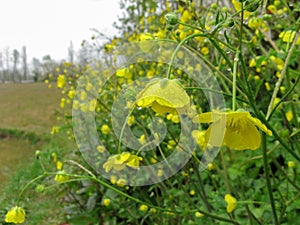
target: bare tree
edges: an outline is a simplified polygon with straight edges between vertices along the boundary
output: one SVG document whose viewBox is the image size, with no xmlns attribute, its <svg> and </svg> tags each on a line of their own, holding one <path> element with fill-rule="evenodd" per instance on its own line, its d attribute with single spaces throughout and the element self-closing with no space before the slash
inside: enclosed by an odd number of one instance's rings
<svg viewBox="0 0 300 225">
<path fill-rule="evenodd" d="M 9 47 L 5 47 L 4 50 L 4 54 L 6 65 L 6 67 L 3 73 L 4 77 L 4 79 L 8 79 L 7 80 L 9 79 L 10 67 L 10 51 Z"/>
<path fill-rule="evenodd" d="M 5 80 L 4 77 L 4 66 L 3 62 L 4 64 L 3 54 L 4 53 L 0 52 L 0 78 L 3 84 Z"/>
<path fill-rule="evenodd" d="M 18 74 L 18 67 L 17 69 L 18 65 L 20 56 L 20 52 L 19 54 L 18 50 L 14 49 L 13 52 L 13 68 L 12 77 L 12 81 L 14 82 L 16 81 L 15 78 Z"/>
<path fill-rule="evenodd" d="M 26 80 L 27 80 L 28 70 L 27 55 L 26 46 L 23 46 L 22 49 L 22 63 L 23 75 L 23 79 Z"/>
<path fill-rule="evenodd" d="M 70 45 L 68 49 L 68 58 L 69 62 L 73 64 L 75 55 L 75 53 L 72 41 L 70 41 Z"/>
<path fill-rule="evenodd" d="M 32 69 L 33 77 L 34 81 L 37 81 L 35 82 L 39 81 L 39 80 L 41 76 L 41 63 L 39 59 L 35 58 L 32 59 L 32 64 L 33 68 Z"/>
</svg>

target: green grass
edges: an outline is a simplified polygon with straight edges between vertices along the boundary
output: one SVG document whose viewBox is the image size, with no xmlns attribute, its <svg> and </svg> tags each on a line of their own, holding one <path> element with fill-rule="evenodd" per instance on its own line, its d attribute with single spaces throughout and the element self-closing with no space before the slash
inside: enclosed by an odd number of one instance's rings
<svg viewBox="0 0 300 225">
<path fill-rule="evenodd" d="M 61 96 L 60 91 L 56 89 L 50 89 L 43 83 L 31 83 L 27 84 L 0 84 L 0 104 L 1 108 L 0 113 L 0 128 L 4 128 L 17 129 L 30 132 L 35 132 L 36 134 L 40 134 L 49 133 L 51 127 L 56 121 L 55 110 L 59 104 Z"/>
<path fill-rule="evenodd" d="M 4 217 L 7 210 L 15 205 L 19 194 L 22 188 L 29 181 L 43 172 L 39 162 L 35 157 L 35 152 L 37 149 L 41 150 L 45 165 L 51 170 L 55 171 L 55 165 L 51 159 L 51 153 L 56 152 L 63 157 L 66 152 L 74 148 L 74 143 L 67 140 L 64 134 L 50 136 L 51 127 L 57 123 L 56 116 L 56 109 L 59 104 L 61 96 L 60 91 L 56 89 L 50 89 L 43 83 L 33 83 L 29 84 L 0 84 L 0 103 L 1 107 L 0 114 L 0 189 L 1 193 L 0 200 L 0 224 L 4 221 Z M 42 193 L 35 192 L 35 184 L 25 192 L 20 205 L 26 208 L 28 220 L 23 224 L 38 225 L 56 225 L 63 222 L 63 214 L 56 200 L 60 197 L 56 194 L 59 188 L 50 189 Z M 54 178 L 49 177 L 41 183 Z"/>
</svg>

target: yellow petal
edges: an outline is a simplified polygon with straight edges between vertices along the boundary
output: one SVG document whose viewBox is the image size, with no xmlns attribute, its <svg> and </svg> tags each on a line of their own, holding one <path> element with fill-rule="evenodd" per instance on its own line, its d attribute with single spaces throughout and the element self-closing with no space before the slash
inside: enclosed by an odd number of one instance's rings
<svg viewBox="0 0 300 225">
<path fill-rule="evenodd" d="M 272 131 L 267 128 L 259 119 L 249 116 L 247 119 L 251 121 L 252 123 L 263 131 L 270 136 L 272 136 Z"/>
<path fill-rule="evenodd" d="M 228 213 L 230 213 L 236 208 L 237 204 L 237 199 L 232 196 L 233 195 L 227 194 L 225 196 L 225 200 L 227 204 L 227 205 L 226 209 Z"/>
<path fill-rule="evenodd" d="M 210 145 L 219 147 L 223 145 L 224 145 L 223 139 L 224 139 L 226 132 L 224 120 L 219 120 L 210 125 L 205 134 L 205 141 Z"/>
<path fill-rule="evenodd" d="M 259 132 L 256 128 L 251 122 L 247 122 L 246 126 L 245 124 L 245 129 L 240 129 L 236 130 L 229 128 L 226 129 L 225 137 L 224 140 L 224 144 L 229 147 L 236 150 L 243 150 L 248 149 L 255 150 L 260 147 L 261 141 L 260 133 Z"/>
<path fill-rule="evenodd" d="M 183 88 L 179 85 L 177 80 L 161 79 L 155 79 L 148 84 L 137 96 L 137 105 L 141 107 L 147 107 L 151 105 L 152 103 L 156 102 L 160 105 L 172 108 L 185 108 L 189 106 L 190 102 L 189 96 L 187 94 Z"/>
</svg>

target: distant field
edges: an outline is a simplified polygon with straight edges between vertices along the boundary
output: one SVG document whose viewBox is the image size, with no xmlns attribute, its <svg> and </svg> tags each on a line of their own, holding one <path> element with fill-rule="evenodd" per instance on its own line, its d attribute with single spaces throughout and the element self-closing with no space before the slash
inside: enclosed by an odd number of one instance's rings
<svg viewBox="0 0 300 225">
<path fill-rule="evenodd" d="M 21 130 L 30 131 L 34 132 L 38 134 L 49 132 L 51 127 L 56 121 L 55 110 L 59 105 L 60 97 L 61 95 L 58 89 L 48 89 L 47 85 L 43 83 L 30 83 L 28 84 L 0 84 L 0 128 L 16 128 Z"/>
<path fill-rule="evenodd" d="M 31 83 L 27 84 L 0 84 L 0 128 L 7 129 L 21 130 L 27 132 L 33 132 L 39 136 L 42 136 L 50 133 L 52 127 L 56 122 L 55 110 L 59 105 L 61 94 L 57 89 L 50 89 L 43 83 Z M 34 152 L 39 145 L 33 145 L 28 140 L 20 138 L 2 136 L 4 137 L 0 137 L 0 184 L 13 172 L 14 172 L 17 167 L 22 166 L 29 161 L 34 158 Z"/>
</svg>

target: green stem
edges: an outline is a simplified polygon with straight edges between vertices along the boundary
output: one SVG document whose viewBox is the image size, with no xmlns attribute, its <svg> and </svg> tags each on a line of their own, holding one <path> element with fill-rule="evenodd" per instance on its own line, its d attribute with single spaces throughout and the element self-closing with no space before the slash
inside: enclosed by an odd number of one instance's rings
<svg viewBox="0 0 300 225">
<path fill-rule="evenodd" d="M 180 49 L 186 42 L 187 41 L 190 39 L 194 38 L 195 37 L 202 36 L 206 37 L 208 35 L 204 34 L 199 34 L 200 33 L 196 34 L 193 34 L 188 36 L 181 41 L 176 48 L 173 53 L 170 61 L 167 73 L 167 78 L 170 79 L 171 73 L 172 68 L 174 63 L 176 54 L 177 54 Z"/>
<path fill-rule="evenodd" d="M 233 74 L 232 91 L 232 111 L 235 111 L 236 109 L 236 85 L 237 71 L 237 67 L 239 59 L 238 60 L 239 52 L 240 51 L 237 51 L 234 59 Z"/>
<path fill-rule="evenodd" d="M 32 184 L 38 180 L 43 178 L 47 176 L 47 173 L 42 173 L 44 174 L 37 176 L 39 177 L 36 177 L 30 181 L 24 186 L 19 195 L 17 201 L 17 205 L 19 205 L 20 200 L 23 194 L 28 187 Z"/>
<path fill-rule="evenodd" d="M 271 100 L 269 104 L 267 113 L 266 117 L 268 120 L 272 111 L 272 107 L 276 97 L 279 91 L 280 87 L 281 84 L 286 73 L 288 67 L 289 61 L 291 57 L 293 51 L 296 45 L 296 42 L 299 37 L 300 34 L 298 32 L 293 42 L 290 49 L 289 49 L 284 65 L 279 78 L 275 85 L 275 88 L 273 92 Z"/>
<path fill-rule="evenodd" d="M 262 135 L 262 146 L 263 162 L 266 182 L 269 198 L 271 206 L 273 217 L 274 223 L 275 225 L 279 225 L 279 224 L 276 212 L 275 203 L 273 195 L 272 185 L 271 185 L 269 169 L 268 165 L 267 148 L 266 139 L 266 135 L 264 132 Z"/>
</svg>

